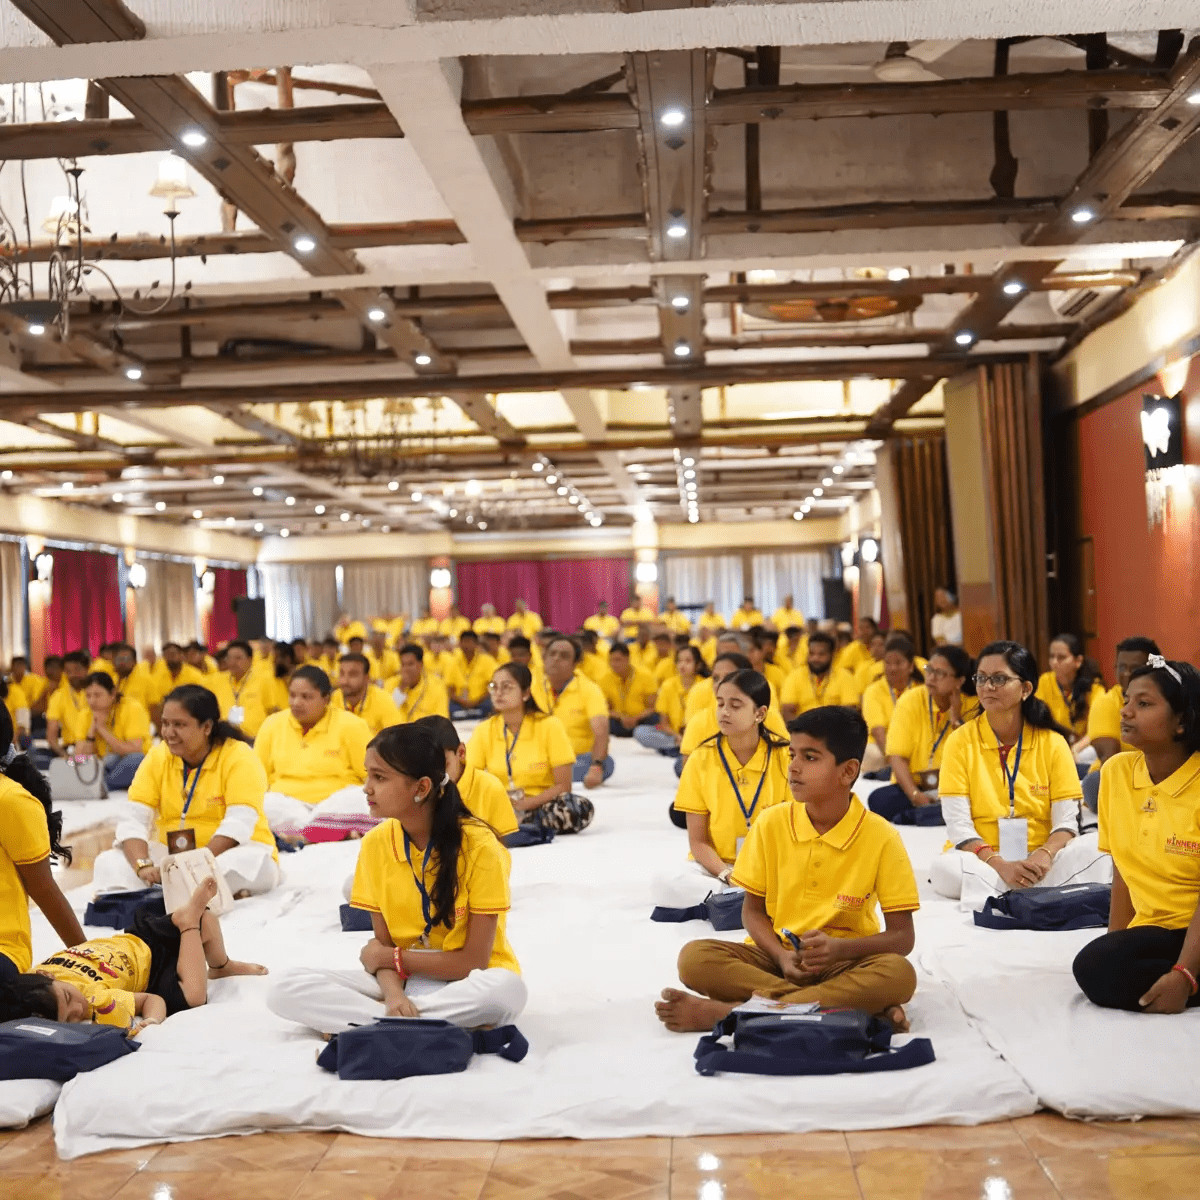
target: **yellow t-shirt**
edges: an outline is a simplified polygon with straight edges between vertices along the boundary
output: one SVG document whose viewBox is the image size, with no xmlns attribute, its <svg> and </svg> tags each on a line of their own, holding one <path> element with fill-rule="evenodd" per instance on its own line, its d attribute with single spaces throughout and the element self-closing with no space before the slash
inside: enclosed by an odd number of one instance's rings
<svg viewBox="0 0 1200 1200">
<path fill-rule="evenodd" d="M 105 658 L 98 656 L 91 660 L 89 667 L 89 673 L 102 672 L 106 674 L 115 682 L 117 678 L 115 668 L 112 662 Z"/>
<path fill-rule="evenodd" d="M 405 693 L 399 674 L 385 681 L 385 689 L 398 711 L 398 723 L 408 723 L 426 716 L 437 715 L 449 718 L 449 701 L 447 688 L 440 678 L 429 670 L 423 670 L 420 683 Z"/>
<path fill-rule="evenodd" d="M 506 629 L 518 631 L 527 638 L 532 640 L 535 635 L 544 627 L 542 618 L 538 613 L 527 610 L 524 614 L 512 613 L 506 623 Z"/>
<path fill-rule="evenodd" d="M 507 789 L 510 785 L 523 789 L 526 793 L 537 794 L 553 786 L 553 768 L 574 764 L 576 755 L 562 722 L 554 716 L 527 714 L 515 739 L 508 731 L 502 716 L 496 714 L 481 723 L 472 734 L 467 744 L 467 765 L 492 773 Z"/>
<path fill-rule="evenodd" d="M 400 722 L 399 713 L 392 699 L 390 691 L 368 683 L 363 699 L 355 706 L 348 709 L 341 689 L 335 689 L 331 697 L 331 707 L 350 712 L 366 721 L 372 737 L 383 729 Z"/>
<path fill-rule="evenodd" d="M 1010 816 L 1010 804 L 1005 772 L 1001 764 L 997 740 L 985 715 L 981 714 L 947 735 L 939 777 L 939 792 L 942 797 L 963 796 L 970 801 L 973 824 L 981 839 L 993 846 L 999 845 L 998 818 Z M 1022 728 L 1019 763 L 1013 798 L 1016 816 L 1028 820 L 1028 845 L 1030 853 L 1043 844 L 1052 830 L 1052 805 L 1058 801 L 1082 799 L 1080 781 L 1069 746 L 1060 734 L 1027 725 Z M 1016 765 L 1017 747 L 1011 748 L 1008 755 L 1007 770 L 1011 772 Z"/>
<path fill-rule="evenodd" d="M 365 778 L 365 751 L 371 736 L 369 727 L 361 718 L 330 706 L 318 722 L 305 733 L 290 711 L 281 711 L 268 717 L 259 731 L 254 748 L 266 772 L 268 788 L 309 804 L 318 804 L 340 789 L 362 783 Z"/>
<path fill-rule="evenodd" d="M 1200 752 L 1192 754 L 1183 765 L 1158 785 L 1151 780 L 1142 751 L 1114 754 L 1102 767 L 1099 796 L 1099 849 L 1110 853 L 1131 897 L 1135 914 L 1129 927 L 1154 926 L 1181 930 L 1189 925 L 1200 903 Z"/>
<path fill-rule="evenodd" d="M 380 683 L 399 672 L 399 655 L 393 650 L 385 648 L 382 653 L 377 655 L 373 648 L 367 647 L 363 652 L 369 664 L 369 675 L 372 682 Z"/>
<path fill-rule="evenodd" d="M 5 704 L 15 730 L 18 724 L 17 719 L 18 710 L 29 708 L 31 703 L 22 685 L 10 679 L 7 683 L 7 693 L 5 697 Z M 27 728 L 28 722 L 23 726 Z"/>
<path fill-rule="evenodd" d="M 853 675 L 860 665 L 873 660 L 869 647 L 860 641 L 856 640 L 851 642 L 835 655 L 835 666 L 849 671 Z"/>
<path fill-rule="evenodd" d="M 125 697 L 116 700 L 110 712 L 109 726 L 114 736 L 124 741 L 138 741 L 141 745 L 141 753 L 145 754 L 150 751 L 152 743 L 149 714 L 144 706 L 136 699 Z M 95 740 L 95 754 L 102 756 L 112 751 L 102 737 Z"/>
<path fill-rule="evenodd" d="M 720 732 L 715 703 L 701 709 L 686 723 L 680 747 L 681 754 L 689 755 L 703 743 Z M 779 738 L 786 741 L 789 737 L 785 723 L 777 707 L 770 706 L 764 721 L 765 728 Z"/>
<path fill-rule="evenodd" d="M 492 827 L 498 836 L 504 837 L 518 829 L 518 820 L 504 785 L 489 772 L 465 765 L 457 786 L 464 803 L 473 816 L 477 817 Z"/>
<path fill-rule="evenodd" d="M 608 702 L 600 687 L 577 669 L 562 691 L 555 695 L 549 680 L 543 675 L 534 676 L 533 696 L 541 709 L 559 719 L 563 725 L 576 755 L 591 751 L 596 739 L 590 722 L 595 718 L 603 718 L 607 729 Z"/>
<path fill-rule="evenodd" d="M 704 683 L 712 684 L 706 679 L 694 679 L 692 684 L 685 689 L 683 680 L 677 673 L 664 681 L 658 692 L 654 708 L 663 717 L 674 733 L 681 734 L 685 725 L 685 714 L 692 694 Z"/>
<path fill-rule="evenodd" d="M 118 676 L 116 680 L 118 695 L 135 699 L 143 705 L 148 711 L 151 705 L 157 701 L 157 692 L 150 669 L 145 662 L 138 662 L 134 666 L 129 675 L 123 679 Z"/>
<path fill-rule="evenodd" d="M 361 621 L 353 620 L 342 623 L 335 627 L 334 635 L 344 647 L 353 638 L 360 638 L 366 640 L 368 631 L 366 625 Z"/>
<path fill-rule="evenodd" d="M 621 627 L 620 619 L 610 614 L 603 616 L 594 614 L 585 619 L 583 626 L 584 630 L 595 631 L 599 638 L 610 642 L 615 638 Z"/>
<path fill-rule="evenodd" d="M 230 807 L 242 806 L 254 809 L 258 815 L 251 840 L 270 847 L 277 860 L 275 843 L 262 806 L 267 783 L 263 767 L 252 748 L 231 738 L 212 750 L 196 772 L 189 768 L 187 788 L 185 792 L 183 760 L 171 752 L 165 742 L 154 746 L 140 766 L 129 789 L 129 801 L 149 807 L 155 814 L 153 840 L 165 845 L 167 832 L 181 827 L 194 829 L 197 847 L 206 846 L 222 824 Z M 190 792 L 191 799 L 185 816 L 183 809 Z"/>
<path fill-rule="evenodd" d="M 499 665 L 495 658 L 480 649 L 468 665 L 464 654 L 460 650 L 455 652 L 453 664 L 444 679 L 451 692 L 456 694 L 466 689 L 471 708 L 478 705 L 487 694 L 489 684 Z"/>
<path fill-rule="evenodd" d="M 95 939 L 59 951 L 38 965 L 37 972 L 77 987 L 91 1005 L 93 1022 L 128 1029 L 136 1018 L 136 993 L 144 993 L 149 985 L 151 966 L 151 950 L 147 944 L 134 935 L 122 933 L 107 938 Z"/>
<path fill-rule="evenodd" d="M 659 617 L 660 621 L 672 635 L 687 634 L 691 632 L 691 622 L 685 613 L 677 609 L 673 611 L 664 611 Z"/>
<path fill-rule="evenodd" d="M 189 684 L 193 685 L 206 686 L 206 676 L 194 667 L 187 663 L 181 665 L 178 675 L 172 676 L 165 660 L 160 658 L 155 664 L 151 674 L 152 703 L 161 704 L 163 700 L 174 688 Z"/>
<path fill-rule="evenodd" d="M 622 679 L 610 669 L 599 684 L 613 715 L 635 717 L 654 708 L 654 699 L 659 685 L 650 672 L 634 668 L 626 678 Z"/>
<path fill-rule="evenodd" d="M 736 610 L 732 615 L 730 628 L 741 631 L 764 624 L 764 615 L 756 609 L 748 611 L 743 607 Z"/>
<path fill-rule="evenodd" d="M 41 862 L 49 857 L 51 850 L 46 813 L 40 801 L 20 785 L 0 774 L 0 954 L 7 956 L 21 973 L 28 972 L 32 959 L 32 951 L 28 896 L 17 868 Z"/>
<path fill-rule="evenodd" d="M 91 725 L 92 715 L 82 689 L 76 690 L 68 685 L 55 690 L 48 703 L 46 713 L 47 720 L 57 720 L 60 726 L 59 740 L 66 746 L 86 740 Z"/>
<path fill-rule="evenodd" d="M 872 683 L 883 677 L 884 667 L 882 660 L 876 660 L 872 658 L 860 664 L 854 671 L 854 687 L 859 696 L 865 701 L 865 693 Z"/>
<path fill-rule="evenodd" d="M 362 838 L 350 901 L 352 906 L 381 914 L 395 945 L 406 949 L 419 945 L 425 925 L 421 892 L 417 882 L 420 877 L 428 894 L 437 874 L 436 857 L 426 862 L 424 852 L 411 845 L 406 856 L 404 832 L 398 821 L 389 818 Z M 497 929 L 488 968 L 498 967 L 519 973 L 519 964 L 506 938 L 506 915 L 510 907 L 509 880 L 510 854 L 486 826 L 476 821 L 463 821 L 457 877 L 457 893 L 453 926 L 435 925 L 428 932 L 428 948 L 448 952 L 463 948 L 467 939 L 470 914 L 498 916 Z"/>
<path fill-rule="evenodd" d="M 657 648 L 652 642 L 648 642 L 644 647 L 635 642 L 628 645 L 630 661 L 635 670 L 644 670 L 652 674 L 659 663 L 659 656 Z"/>
<path fill-rule="evenodd" d="M 806 664 L 793 671 L 785 680 L 780 695 L 782 705 L 795 705 L 800 713 L 822 706 L 854 704 L 857 700 L 852 675 L 836 666 L 832 667 L 823 680 L 816 680 Z"/>
<path fill-rule="evenodd" d="M 409 638 L 414 641 L 427 639 L 438 633 L 440 624 L 436 618 L 430 617 L 426 618 L 419 618 L 414 621 L 409 631 Z"/>
<path fill-rule="evenodd" d="M 47 686 L 47 679 L 30 671 L 26 671 L 19 684 L 24 692 L 27 699 L 31 705 L 37 702 L 41 697 Z"/>
<path fill-rule="evenodd" d="M 701 631 L 708 629 L 718 632 L 729 627 L 723 614 L 714 611 L 714 613 L 702 612 L 697 620 L 697 628 Z"/>
<path fill-rule="evenodd" d="M 787 746 L 771 746 L 762 738 L 747 764 L 740 764 L 722 734 L 719 741 L 707 742 L 690 755 L 684 767 L 674 802 L 677 811 L 705 815 L 709 817 L 709 839 L 716 853 L 727 863 L 733 863 L 748 831 L 767 809 L 790 799 L 788 783 L 789 752 Z"/>
<path fill-rule="evenodd" d="M 454 617 L 446 617 L 439 622 L 438 629 L 439 634 L 457 640 L 461 634 L 472 627 L 471 620 L 462 615 Z"/>
<path fill-rule="evenodd" d="M 796 934 L 819 929 L 833 937 L 861 938 L 880 933 L 876 905 L 885 913 L 914 911 L 919 908 L 918 890 L 912 867 L 897 829 L 879 815 L 866 810 L 857 797 L 851 796 L 847 813 L 829 832 L 817 834 L 804 804 L 792 801 L 770 810 L 753 826 L 733 870 L 732 883 L 766 900 L 766 909 L 778 936 L 785 928 Z"/>
<path fill-rule="evenodd" d="M 895 693 L 886 679 L 881 677 L 870 684 L 862 694 L 862 708 L 865 721 L 869 732 L 880 726 L 886 729 L 890 726 L 898 700 L 916 686 L 912 681 L 899 693 Z"/>
<path fill-rule="evenodd" d="M 584 653 L 580 668 L 585 675 L 594 682 L 599 684 L 609 670 L 607 654 L 598 651 L 594 653 Z"/>
<path fill-rule="evenodd" d="M 886 755 L 906 758 L 913 773 L 940 769 L 947 738 L 950 733 L 950 716 L 948 711 L 942 712 L 933 704 L 927 686 L 921 684 L 910 688 L 898 698 L 888 728 Z M 973 719 L 980 711 L 977 698 L 965 696 L 961 697 L 961 714 L 964 722 Z"/>
<path fill-rule="evenodd" d="M 1072 731 L 1079 737 L 1083 737 L 1087 731 L 1091 706 L 1100 697 L 1104 695 L 1106 690 L 1102 682 L 1095 680 L 1088 696 L 1088 711 L 1077 721 L 1072 719 L 1070 696 L 1064 697 L 1053 671 L 1041 673 L 1035 695 L 1049 707 L 1054 720 L 1064 728 Z"/>
<path fill-rule="evenodd" d="M 657 614 L 644 604 L 637 607 L 629 606 L 622 611 L 620 619 L 625 637 L 630 638 L 636 637 L 638 624 L 653 623 L 657 618 Z"/>
<path fill-rule="evenodd" d="M 206 684 L 217 698 L 223 720 L 229 720 L 250 737 L 255 737 L 267 714 L 264 693 L 268 686 L 273 693 L 275 680 L 249 669 L 240 681 L 235 681 L 229 672 L 220 672 Z M 235 709 L 241 709 L 240 720 L 234 721 L 231 715 Z"/>
<path fill-rule="evenodd" d="M 505 632 L 506 626 L 505 619 L 497 614 L 491 617 L 479 617 L 473 623 L 472 627 L 474 632 L 481 636 L 486 633 L 501 635 Z"/>
<path fill-rule="evenodd" d="M 1120 734 L 1120 713 L 1125 703 L 1123 689 L 1117 684 L 1099 696 L 1094 697 L 1090 707 L 1087 728 L 1087 735 L 1093 745 L 1098 738 L 1114 739 L 1120 743 L 1120 752 L 1134 752 L 1137 748 L 1122 741 Z M 1101 765 L 1098 760 L 1091 768 L 1092 772 L 1100 770 Z"/>
<path fill-rule="evenodd" d="M 781 607 L 775 611 L 772 617 L 772 623 L 778 632 L 783 632 L 790 627 L 805 628 L 805 620 L 802 613 L 793 608 L 785 608 Z"/>
<path fill-rule="evenodd" d="M 676 666 L 673 654 L 659 659 L 652 672 L 655 678 L 656 682 L 660 685 L 677 674 Z"/>
</svg>

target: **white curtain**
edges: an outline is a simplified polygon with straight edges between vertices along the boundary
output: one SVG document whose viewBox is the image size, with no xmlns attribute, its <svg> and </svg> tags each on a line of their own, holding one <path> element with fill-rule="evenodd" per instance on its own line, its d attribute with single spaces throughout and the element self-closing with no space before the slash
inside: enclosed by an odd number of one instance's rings
<svg viewBox="0 0 1200 1200">
<path fill-rule="evenodd" d="M 353 617 L 367 622 L 377 616 L 406 614 L 414 620 L 429 603 L 429 568 L 424 561 L 397 562 L 393 561 L 373 562 L 364 561 L 343 563 L 342 608 Z"/>
<path fill-rule="evenodd" d="M 785 595 L 792 594 L 795 607 L 807 618 L 822 618 L 825 614 L 822 579 L 825 556 L 818 551 L 755 554 L 752 561 L 753 593 L 757 607 L 768 617 L 779 608 Z"/>
<path fill-rule="evenodd" d="M 661 598 L 672 596 L 680 607 L 702 606 L 709 601 L 715 602 L 716 610 L 727 618 L 744 601 L 743 561 L 741 555 L 713 555 L 709 556 L 669 556 L 664 559 L 664 581 L 659 590 Z"/>
<path fill-rule="evenodd" d="M 0 541 L 0 672 L 6 672 L 12 656 L 17 654 L 28 655 L 24 637 L 24 615 L 26 582 L 22 575 L 20 544 L 10 541 Z"/>
<path fill-rule="evenodd" d="M 165 642 L 185 644 L 199 637 L 198 614 L 194 567 L 192 563 L 139 558 L 146 571 L 146 584 L 136 594 L 135 643 L 140 655 L 146 646 L 152 646 L 159 654 Z"/>
<path fill-rule="evenodd" d="M 267 635 L 276 640 L 290 640 L 297 637 L 322 638 L 331 632 L 338 612 L 334 564 L 270 564 L 260 565 L 265 601 Z"/>
</svg>

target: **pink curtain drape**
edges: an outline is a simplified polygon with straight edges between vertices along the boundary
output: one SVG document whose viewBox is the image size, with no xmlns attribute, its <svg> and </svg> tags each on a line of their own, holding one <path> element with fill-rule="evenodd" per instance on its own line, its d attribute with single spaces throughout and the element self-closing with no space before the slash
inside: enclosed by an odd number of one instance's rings
<svg viewBox="0 0 1200 1200">
<path fill-rule="evenodd" d="M 576 630 L 601 600 L 607 601 L 613 611 L 618 614 L 629 602 L 631 563 L 625 558 L 596 558 L 580 560 L 561 559 L 540 561 L 466 562 L 457 564 L 457 596 L 459 605 L 466 616 L 477 617 L 483 603 L 492 603 L 505 618 L 513 611 L 513 601 L 522 598 L 531 610 L 539 612 L 547 626 L 566 631 Z"/>
<path fill-rule="evenodd" d="M 124 635 L 117 556 L 96 551 L 53 548 L 51 552 L 54 560 L 50 602 L 46 622 L 46 652 L 59 655 L 81 648 L 95 654 L 101 644 L 122 640 Z"/>
<path fill-rule="evenodd" d="M 237 621 L 233 603 L 236 599 L 247 595 L 247 573 L 245 569 L 212 567 L 215 578 L 212 611 L 209 624 L 208 639 L 209 649 L 214 651 L 219 644 L 235 639 L 237 635 Z"/>
</svg>

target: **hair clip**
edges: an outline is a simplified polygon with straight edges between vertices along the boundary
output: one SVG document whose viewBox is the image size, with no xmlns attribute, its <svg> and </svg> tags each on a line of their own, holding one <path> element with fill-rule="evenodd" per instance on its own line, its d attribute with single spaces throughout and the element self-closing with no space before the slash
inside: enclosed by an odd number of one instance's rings
<svg viewBox="0 0 1200 1200">
<path fill-rule="evenodd" d="M 6 768 L 11 765 L 20 752 L 15 745 L 11 744 L 0 759 L 0 769 Z"/>
<path fill-rule="evenodd" d="M 1182 683 L 1181 675 L 1170 664 L 1162 655 L 1156 654 L 1150 654 L 1148 657 L 1148 666 L 1154 669 L 1163 669 L 1178 683 Z"/>
</svg>

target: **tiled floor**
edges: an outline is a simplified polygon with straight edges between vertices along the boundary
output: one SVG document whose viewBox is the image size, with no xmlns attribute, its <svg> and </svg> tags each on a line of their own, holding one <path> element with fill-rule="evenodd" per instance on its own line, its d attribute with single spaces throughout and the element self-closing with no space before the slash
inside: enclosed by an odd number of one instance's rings
<svg viewBox="0 0 1200 1200">
<path fill-rule="evenodd" d="M 1172 1200 L 1196 1195 L 1200 1178 L 1200 1119 L 1084 1125 L 1047 1114 L 1039 1115 L 981 1127 L 929 1127 L 884 1131 L 601 1141 L 455 1142 L 383 1140 L 336 1133 L 271 1133 L 106 1153 L 67 1163 L 57 1162 L 48 1118 L 22 1131 L 0 1131 L 0 1196 L 5 1200 L 366 1200 L 697 1200 L 1112 1200 Z"/>
</svg>

